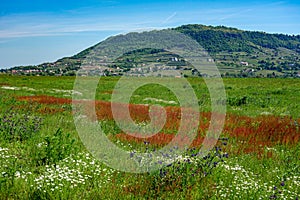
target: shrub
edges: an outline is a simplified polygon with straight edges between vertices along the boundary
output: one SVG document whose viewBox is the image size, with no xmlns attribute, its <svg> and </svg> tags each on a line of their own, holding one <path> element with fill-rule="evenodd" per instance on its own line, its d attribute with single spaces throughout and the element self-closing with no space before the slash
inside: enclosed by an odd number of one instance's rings
<svg viewBox="0 0 300 200">
<path fill-rule="evenodd" d="M 42 120 L 40 117 L 28 115 L 29 114 L 21 114 L 14 111 L 10 111 L 1 115 L 0 116 L 0 136 L 3 140 L 10 141 L 22 141 L 26 140 L 30 138 L 39 131 L 41 124 Z"/>
<path fill-rule="evenodd" d="M 72 139 L 69 133 L 67 134 L 63 134 L 62 130 L 58 129 L 53 136 L 46 136 L 44 137 L 42 142 L 37 144 L 36 146 L 32 147 L 31 153 L 31 157 L 34 164 L 38 166 L 45 165 L 54 164 L 70 155 L 72 151 L 73 152 L 76 151 L 76 147 L 75 149 L 74 146 L 75 139 Z"/>
</svg>

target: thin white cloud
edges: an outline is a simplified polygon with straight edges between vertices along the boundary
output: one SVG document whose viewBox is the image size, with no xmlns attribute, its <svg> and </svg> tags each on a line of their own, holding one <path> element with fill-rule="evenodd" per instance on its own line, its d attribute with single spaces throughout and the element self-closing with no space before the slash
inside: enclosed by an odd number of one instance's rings
<svg viewBox="0 0 300 200">
<path fill-rule="evenodd" d="M 100 16 L 96 17 L 88 16 L 84 18 L 79 17 L 61 16 L 56 17 L 50 16 L 46 16 L 38 14 L 33 14 L 29 15 L 20 15 L 8 16 L 0 18 L 0 38 L 16 38 L 23 37 L 46 36 L 52 36 L 63 35 L 73 33 L 85 32 L 106 31 L 127 31 L 146 28 L 156 26 L 161 24 L 161 19 L 154 19 L 151 21 L 146 21 L 140 22 L 134 17 L 127 17 L 127 19 L 122 19 L 115 17 L 102 17 Z"/>
<path fill-rule="evenodd" d="M 220 18 L 218 19 L 222 21 L 225 20 L 233 18 L 237 18 L 242 17 L 240 16 L 246 14 L 244 13 L 248 13 L 254 10 L 252 9 L 247 9 L 240 11 L 227 14 L 226 14 Z"/>
<path fill-rule="evenodd" d="M 174 12 L 174 13 L 167 17 L 162 23 L 163 24 L 164 24 L 168 22 L 172 19 L 177 15 L 177 12 Z"/>
</svg>

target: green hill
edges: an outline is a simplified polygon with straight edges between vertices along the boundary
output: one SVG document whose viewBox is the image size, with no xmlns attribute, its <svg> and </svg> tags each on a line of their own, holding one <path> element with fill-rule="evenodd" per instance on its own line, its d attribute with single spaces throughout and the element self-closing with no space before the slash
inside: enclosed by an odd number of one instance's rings
<svg viewBox="0 0 300 200">
<path fill-rule="evenodd" d="M 276 76 L 289 77 L 300 77 L 300 35 L 294 36 L 282 34 L 271 34 L 263 32 L 253 31 L 247 31 L 221 26 L 208 26 L 195 24 L 193 25 L 185 25 L 172 29 L 185 34 L 196 40 L 203 48 L 207 50 L 210 55 L 214 60 L 220 71 L 224 76 L 247 77 L 272 77 Z M 155 63 L 159 61 L 169 66 L 180 66 L 184 69 L 191 67 L 178 57 L 179 62 L 171 62 L 170 59 L 178 56 L 160 50 L 145 49 L 128 53 L 118 60 L 114 65 L 110 66 L 113 70 L 118 69 L 114 75 L 121 75 L 121 72 L 137 66 L 145 62 Z M 27 73 L 45 75 L 75 75 L 76 70 L 80 68 L 81 63 L 89 53 L 101 43 L 101 42 L 71 57 L 63 58 L 53 63 L 46 63 L 36 66 L 25 66 L 11 68 L 9 71 L 15 70 L 14 73 Z M 120 39 L 125 36 L 120 35 L 107 38 L 109 39 L 118 37 Z M 198 74 L 188 74 L 189 75 L 200 75 Z M 110 76 L 110 73 L 105 74 Z"/>
</svg>

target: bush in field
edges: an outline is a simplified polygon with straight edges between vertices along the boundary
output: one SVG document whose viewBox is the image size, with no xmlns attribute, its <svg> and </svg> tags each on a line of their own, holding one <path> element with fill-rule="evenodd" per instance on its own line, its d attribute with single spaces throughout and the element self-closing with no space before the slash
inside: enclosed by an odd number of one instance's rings
<svg viewBox="0 0 300 200">
<path fill-rule="evenodd" d="M 63 134 L 62 130 L 58 129 L 53 136 L 48 136 L 44 137 L 43 141 L 32 148 L 31 153 L 31 157 L 34 164 L 38 166 L 52 164 L 54 164 L 70 155 L 70 154 L 76 150 L 73 145 L 76 139 L 72 139 L 69 133 L 67 134 Z"/>
<path fill-rule="evenodd" d="M 0 115 L 0 138 L 7 141 L 22 141 L 26 140 L 30 138 L 39 131 L 41 124 L 41 118 L 36 116 L 32 116 L 27 114 L 21 114 L 14 111 L 9 111 L 9 112 L 1 114 Z"/>
<path fill-rule="evenodd" d="M 242 96 L 244 97 L 233 97 L 235 98 L 229 97 L 228 99 L 228 101 L 227 99 L 229 105 L 232 106 L 239 106 L 246 105 L 247 103 L 247 96 Z"/>
<path fill-rule="evenodd" d="M 182 155 L 178 155 L 171 159 L 172 161 L 174 158 L 174 162 L 161 168 L 160 170 L 152 172 L 146 175 L 148 181 L 144 187 L 137 186 L 133 185 L 125 188 L 125 191 L 130 192 L 136 194 L 142 194 L 146 191 L 150 192 L 151 198 L 156 198 L 160 197 L 163 193 L 170 194 L 168 193 L 182 192 L 186 194 L 191 193 L 194 187 L 196 187 L 203 182 L 208 175 L 211 174 L 218 164 L 224 161 L 224 159 L 228 158 L 228 153 L 225 152 L 219 147 L 227 145 L 227 138 L 221 138 L 220 141 L 220 145 L 211 150 L 207 155 L 203 157 L 201 153 L 199 153 L 199 149 L 193 148 L 185 150 L 187 151 Z M 157 162 L 157 164 L 163 164 L 165 160 L 170 160 L 170 155 L 166 153 L 161 156 Z M 177 152 L 176 147 L 170 149 L 170 152 Z M 133 159 L 135 156 L 133 152 L 132 157 Z"/>
<path fill-rule="evenodd" d="M 176 190 L 178 189 L 183 191 L 192 187 L 199 181 L 205 177 L 212 172 L 215 167 L 226 158 L 227 158 L 229 154 L 221 152 L 221 147 L 215 147 L 215 149 L 210 152 L 206 156 L 202 157 L 197 154 L 197 150 L 193 148 L 193 149 L 188 150 L 187 155 L 183 157 L 181 157 L 175 162 L 161 169 L 158 173 L 153 176 L 154 180 L 152 186 L 155 191 L 170 190 Z"/>
</svg>

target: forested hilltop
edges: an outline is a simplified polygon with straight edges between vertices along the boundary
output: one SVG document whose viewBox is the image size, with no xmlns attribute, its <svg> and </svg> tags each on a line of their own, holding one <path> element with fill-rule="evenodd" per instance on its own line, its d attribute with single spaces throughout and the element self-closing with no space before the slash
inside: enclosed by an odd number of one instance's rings
<svg viewBox="0 0 300 200">
<path fill-rule="evenodd" d="M 221 26 L 209 26 L 193 24 L 194 25 L 184 25 L 173 29 L 189 36 L 196 40 L 203 48 L 207 50 L 223 76 L 232 77 L 300 77 L 300 35 L 272 34 L 255 31 L 247 31 Z M 173 69 L 180 70 L 183 76 L 202 76 L 201 72 L 196 72 L 180 57 L 171 53 L 160 50 L 150 49 L 143 49 L 134 52 L 130 52 L 119 59 L 114 64 L 104 71 L 99 74 L 95 73 L 94 75 L 113 75 L 118 76 L 129 70 L 142 71 L 144 65 L 151 63 L 154 66 L 163 66 L 162 69 Z M 12 68 L 8 70 L 1 70 L 7 73 L 20 74 L 45 75 L 75 75 L 76 71 L 80 68 L 82 62 L 89 53 L 101 43 L 101 42 L 71 57 L 62 58 L 53 63 L 45 63 L 35 66 L 21 66 Z M 113 36 L 117 38 L 123 36 Z"/>
<path fill-rule="evenodd" d="M 258 50 L 262 48 L 267 48 L 275 50 L 279 48 L 284 48 L 300 53 L 300 35 L 294 36 L 287 35 L 283 34 L 269 34 L 264 32 L 252 31 L 244 31 L 234 28 L 230 28 L 223 26 L 216 26 L 218 27 L 199 25 L 184 25 L 174 29 L 190 36 L 198 42 L 207 50 L 211 53 L 230 52 L 241 52 L 254 53 Z"/>
</svg>

